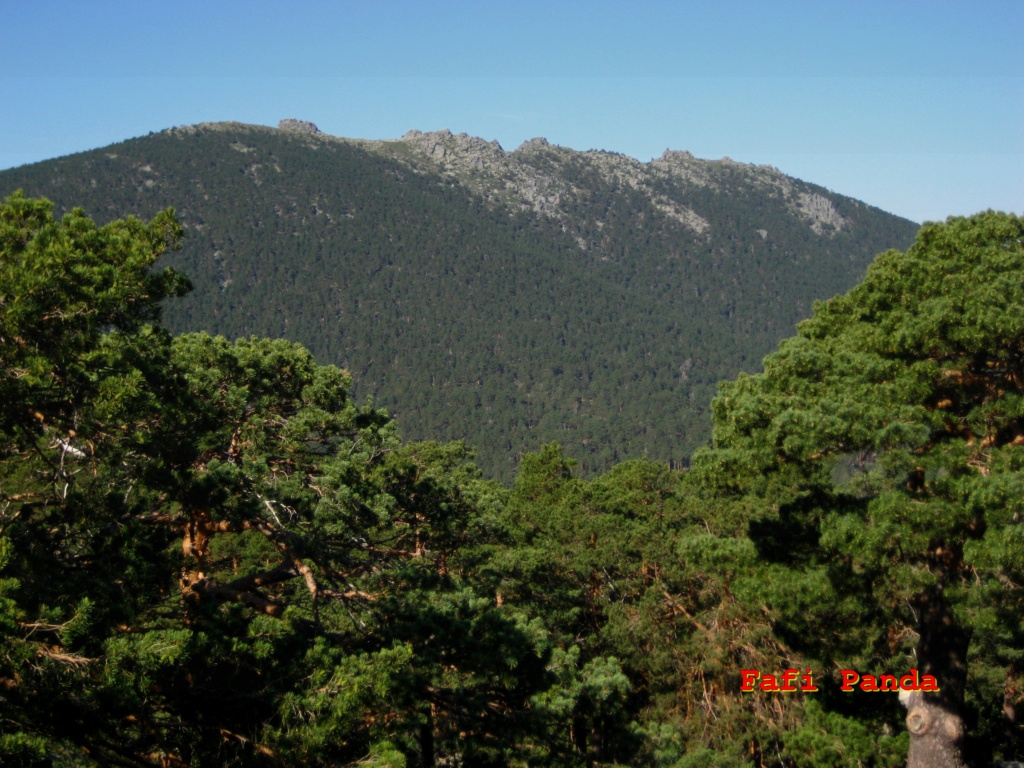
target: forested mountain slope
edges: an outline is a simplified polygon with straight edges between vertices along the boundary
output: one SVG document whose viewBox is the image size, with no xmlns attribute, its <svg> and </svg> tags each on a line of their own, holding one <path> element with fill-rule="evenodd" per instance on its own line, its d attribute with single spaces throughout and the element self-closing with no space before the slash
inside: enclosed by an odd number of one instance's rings
<svg viewBox="0 0 1024 768">
<path fill-rule="evenodd" d="M 203 330 L 227 336 L 282 336 L 306 345 L 321 361 L 350 369 L 357 398 L 370 394 L 399 417 L 407 438 L 465 439 L 478 450 L 481 466 L 508 480 L 521 453 L 557 439 L 588 475 L 632 456 L 680 462 L 709 435 L 708 405 L 717 381 L 759 368 L 761 358 L 820 300 L 852 287 L 878 251 L 910 244 L 917 225 L 765 167 L 696 159 L 686 152 L 669 152 L 648 163 L 604 151 L 578 152 L 535 139 L 512 152 L 464 134 L 411 132 L 397 141 L 347 140 L 321 134 L 312 125 L 284 120 L 280 129 L 224 123 L 172 129 L 97 150 L 0 172 L 0 196 L 16 189 L 55 200 L 59 211 L 78 204 L 101 223 L 132 213 L 147 218 L 172 205 L 186 228 L 185 246 L 167 262 L 192 277 L 195 291 L 165 308 L 167 324 L 176 331 Z"/>
</svg>

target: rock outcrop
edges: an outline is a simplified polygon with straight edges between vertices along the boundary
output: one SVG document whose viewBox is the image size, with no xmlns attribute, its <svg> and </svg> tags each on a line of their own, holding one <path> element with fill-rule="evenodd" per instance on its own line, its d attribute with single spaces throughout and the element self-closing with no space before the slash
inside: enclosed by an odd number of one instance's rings
<svg viewBox="0 0 1024 768">
<path fill-rule="evenodd" d="M 830 200 L 818 193 L 801 193 L 798 197 L 799 210 L 807 220 L 811 221 L 810 228 L 818 234 L 822 234 L 829 230 L 839 231 L 847 222 L 838 212 Z"/>
<path fill-rule="evenodd" d="M 322 133 L 319 129 L 313 122 L 289 118 L 281 120 L 278 125 L 278 129 L 292 131 L 306 134 L 321 135 Z"/>
<path fill-rule="evenodd" d="M 851 224 L 839 211 L 831 194 L 785 175 L 774 166 L 746 164 L 727 157 L 717 160 L 701 160 L 688 151 L 666 149 L 662 155 L 646 163 L 619 153 L 598 150 L 578 151 L 556 145 L 542 137 L 531 138 L 509 153 L 497 142 L 445 129 L 429 132 L 410 130 L 397 140 L 348 139 L 323 133 L 313 122 L 290 118 L 279 121 L 277 128 L 320 141 L 345 142 L 395 158 L 418 171 L 438 172 L 469 188 L 493 205 L 536 212 L 569 225 L 579 202 L 592 193 L 586 182 L 573 180 L 596 176 L 613 187 L 629 188 L 646 196 L 655 210 L 698 235 L 706 235 L 713 225 L 695 209 L 690 192 L 702 189 L 729 195 L 733 189 L 754 189 L 785 202 L 786 206 L 818 236 L 831 238 Z M 240 126 L 236 123 L 190 125 L 177 131 L 184 132 Z M 769 236 L 767 227 L 756 229 L 763 240 Z M 586 251 L 587 243 L 579 237 L 576 242 Z"/>
</svg>

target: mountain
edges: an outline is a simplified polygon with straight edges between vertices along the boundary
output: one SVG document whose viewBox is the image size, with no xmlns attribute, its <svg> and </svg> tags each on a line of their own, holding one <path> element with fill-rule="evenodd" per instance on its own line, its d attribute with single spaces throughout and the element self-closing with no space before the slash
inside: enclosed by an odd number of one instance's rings
<svg viewBox="0 0 1024 768">
<path fill-rule="evenodd" d="M 193 278 L 194 293 L 165 306 L 165 321 L 175 331 L 203 330 L 228 336 L 282 336 L 306 344 L 320 360 L 350 369 L 356 397 L 371 395 L 395 415 L 409 439 L 463 439 L 477 448 L 482 467 L 507 481 L 523 452 L 557 439 L 588 475 L 635 456 L 680 463 L 709 436 L 708 405 L 719 380 L 759 368 L 761 358 L 809 314 L 813 302 L 853 287 L 876 252 L 910 245 L 918 225 L 766 167 L 701 159 L 673 150 L 648 163 L 608 151 L 575 151 L 534 138 L 513 151 L 465 134 L 411 131 L 398 140 L 378 141 L 330 137 L 304 121 L 286 120 L 277 128 L 225 123 L 180 127 L 79 154 L 0 172 L 0 192 L 49 197 L 61 210 L 80 205 L 98 222 L 175 207 L 187 231 L 186 246 L 166 260 Z"/>
</svg>

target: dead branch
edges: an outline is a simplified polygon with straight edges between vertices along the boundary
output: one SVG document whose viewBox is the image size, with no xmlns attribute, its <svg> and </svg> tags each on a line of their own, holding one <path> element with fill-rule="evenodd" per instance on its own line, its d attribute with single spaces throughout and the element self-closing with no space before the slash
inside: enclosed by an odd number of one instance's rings
<svg viewBox="0 0 1024 768">
<path fill-rule="evenodd" d="M 37 656 L 50 659 L 71 666 L 80 667 L 93 663 L 97 660 L 66 652 L 62 647 L 54 645 L 49 646 L 40 644 L 35 651 Z"/>
</svg>

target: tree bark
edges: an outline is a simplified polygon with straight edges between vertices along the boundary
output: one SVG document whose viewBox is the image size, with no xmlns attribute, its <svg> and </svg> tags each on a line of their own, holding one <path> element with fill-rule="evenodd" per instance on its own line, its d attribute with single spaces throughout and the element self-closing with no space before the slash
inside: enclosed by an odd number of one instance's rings
<svg viewBox="0 0 1024 768">
<path fill-rule="evenodd" d="M 906 722 L 911 738 L 907 768 L 965 768 L 962 746 L 964 731 L 962 716 L 967 667 L 966 661 L 970 635 L 957 623 L 940 587 L 934 587 L 919 596 L 916 602 L 919 625 L 919 640 L 917 649 L 918 669 L 921 675 L 933 675 L 940 686 L 937 692 L 915 691 L 901 692 L 900 699 L 908 711 Z"/>
<path fill-rule="evenodd" d="M 919 691 L 901 693 L 900 697 L 908 712 L 906 723 L 911 736 L 907 768 L 967 768 L 962 756 L 963 721 L 959 715 L 926 700 L 926 694 Z"/>
</svg>

